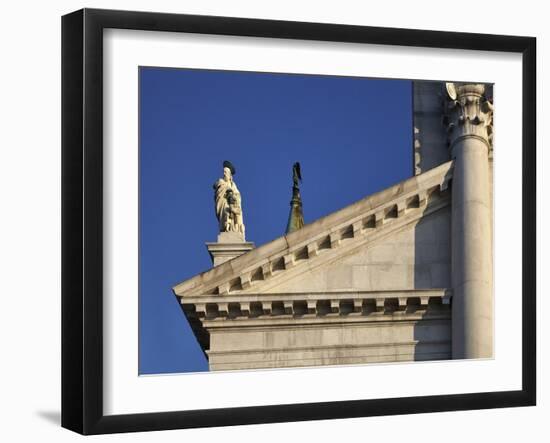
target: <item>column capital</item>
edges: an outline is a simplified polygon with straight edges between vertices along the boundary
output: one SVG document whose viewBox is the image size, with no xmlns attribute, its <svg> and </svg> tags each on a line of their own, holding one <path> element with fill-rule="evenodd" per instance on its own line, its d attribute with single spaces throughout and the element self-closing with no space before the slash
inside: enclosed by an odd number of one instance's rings
<svg viewBox="0 0 550 443">
<path fill-rule="evenodd" d="M 484 142 L 488 148 L 489 153 L 492 149 L 493 127 L 493 103 L 485 95 L 486 89 L 484 84 L 470 84 L 446 83 L 446 94 L 444 118 L 444 123 L 447 127 L 449 147 L 452 151 L 454 145 L 460 140 L 466 138 L 477 138 Z"/>
</svg>

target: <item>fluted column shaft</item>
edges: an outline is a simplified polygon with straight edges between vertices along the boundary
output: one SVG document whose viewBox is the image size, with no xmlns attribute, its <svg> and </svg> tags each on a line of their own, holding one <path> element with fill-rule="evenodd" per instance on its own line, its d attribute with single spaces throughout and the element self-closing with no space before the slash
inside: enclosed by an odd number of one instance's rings
<svg viewBox="0 0 550 443">
<path fill-rule="evenodd" d="M 493 301 L 492 286 L 493 264 L 492 250 L 491 207 L 489 189 L 489 154 L 492 132 L 492 105 L 484 97 L 484 85 L 468 84 L 454 87 L 455 95 L 448 105 L 449 129 L 449 139 L 454 165 L 452 188 L 452 276 L 453 294 L 452 317 L 452 356 L 457 359 L 466 358 L 490 358 L 493 354 Z"/>
</svg>

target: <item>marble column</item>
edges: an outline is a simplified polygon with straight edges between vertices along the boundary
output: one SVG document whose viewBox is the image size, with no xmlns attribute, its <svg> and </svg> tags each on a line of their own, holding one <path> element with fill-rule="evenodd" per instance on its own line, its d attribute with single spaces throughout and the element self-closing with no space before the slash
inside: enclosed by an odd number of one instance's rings
<svg viewBox="0 0 550 443">
<path fill-rule="evenodd" d="M 452 184 L 452 279 L 453 291 L 452 314 L 452 355 L 454 359 L 471 358 L 491 358 L 493 354 L 493 295 L 492 287 L 493 269 L 491 215 L 489 167 L 489 153 L 492 140 L 492 105 L 485 97 L 485 86 L 481 84 L 447 84 L 448 100 L 446 109 L 451 155 L 454 160 L 454 168 Z"/>
</svg>

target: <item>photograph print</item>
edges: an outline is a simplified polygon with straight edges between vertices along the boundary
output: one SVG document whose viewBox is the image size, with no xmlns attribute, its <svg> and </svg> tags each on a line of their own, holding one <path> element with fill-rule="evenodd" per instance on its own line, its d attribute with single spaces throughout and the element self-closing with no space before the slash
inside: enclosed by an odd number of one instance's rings
<svg viewBox="0 0 550 443">
<path fill-rule="evenodd" d="M 415 80 L 173 68 L 141 66 L 139 74 L 139 375 L 246 370 L 466 359 L 494 358 L 493 313 L 493 85 L 451 80 Z"/>
</svg>

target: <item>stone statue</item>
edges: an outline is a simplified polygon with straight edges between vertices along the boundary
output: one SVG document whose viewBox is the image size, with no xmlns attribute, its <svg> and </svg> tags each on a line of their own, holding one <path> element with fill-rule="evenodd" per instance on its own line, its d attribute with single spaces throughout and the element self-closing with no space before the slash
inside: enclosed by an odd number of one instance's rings
<svg viewBox="0 0 550 443">
<path fill-rule="evenodd" d="M 214 190 L 215 208 L 216 214 L 219 224 L 219 232 L 235 232 L 241 234 L 244 240 L 245 228 L 243 221 L 241 202 L 241 196 L 236 184 L 233 180 L 233 175 L 235 175 L 235 167 L 228 161 L 223 161 L 223 177 L 218 180 L 213 186 Z"/>
</svg>

